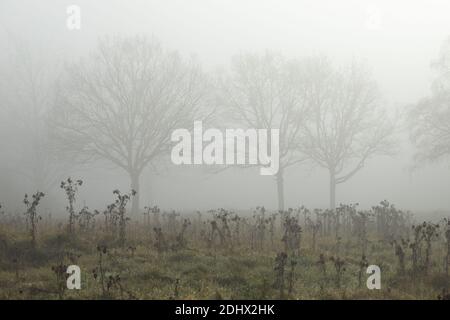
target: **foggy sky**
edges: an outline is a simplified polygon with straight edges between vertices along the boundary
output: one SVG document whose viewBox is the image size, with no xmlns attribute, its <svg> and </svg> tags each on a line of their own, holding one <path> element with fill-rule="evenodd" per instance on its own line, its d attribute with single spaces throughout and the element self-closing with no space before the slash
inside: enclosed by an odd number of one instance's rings
<svg viewBox="0 0 450 320">
<path fill-rule="evenodd" d="M 115 0 L 75 1 L 42 1 L 0 0 L 0 63 L 5 63 L 4 57 L 14 38 L 25 40 L 35 52 L 39 52 L 50 61 L 71 61 L 87 54 L 94 49 L 99 35 L 154 35 L 167 47 L 178 51 L 185 56 L 195 55 L 206 71 L 213 71 L 217 68 L 228 68 L 231 56 L 240 53 L 260 53 L 267 49 L 291 57 L 304 57 L 317 54 L 325 54 L 338 65 L 356 59 L 365 61 L 381 89 L 384 102 L 393 113 L 429 94 L 433 74 L 429 64 L 438 56 L 441 44 L 450 34 L 450 3 L 446 1 L 323 1 L 287 1 L 247 0 L 233 1 L 203 0 L 119 1 Z M 259 205 L 276 208 L 276 189 L 273 176 L 259 176 L 258 170 L 232 169 L 217 175 L 209 175 L 188 167 L 171 167 L 158 173 L 147 170 L 141 180 L 141 205 L 156 204 L 162 207 L 188 210 L 222 207 L 247 209 Z M 403 134 L 398 146 L 398 153 L 394 158 L 378 157 L 368 162 L 365 168 L 349 181 L 337 187 L 337 203 L 359 202 L 363 207 L 369 207 L 386 198 L 400 207 L 415 210 L 450 209 L 450 170 L 448 162 L 424 167 L 411 173 L 409 169 L 413 163 L 411 146 Z M 326 170 L 303 165 L 287 169 L 285 191 L 286 207 L 304 204 L 309 207 L 328 207 L 328 179 Z M 93 208 L 100 207 L 112 200 L 111 191 L 118 187 L 127 189 L 129 184 L 126 175 L 118 169 L 94 167 L 76 172 L 85 181 L 79 198 Z M 69 31 L 66 27 L 66 6 L 73 4 L 81 6 L 81 31 Z M 55 187 L 55 194 L 63 197 L 63 193 Z M 8 203 L 9 199 L 0 199 L 2 203 Z"/>
</svg>

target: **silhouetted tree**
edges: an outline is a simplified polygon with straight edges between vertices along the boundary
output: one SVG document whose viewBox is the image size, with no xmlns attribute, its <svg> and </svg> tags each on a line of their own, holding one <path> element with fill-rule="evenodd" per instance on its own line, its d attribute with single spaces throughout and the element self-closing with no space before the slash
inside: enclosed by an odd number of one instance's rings
<svg viewBox="0 0 450 320">
<path fill-rule="evenodd" d="M 84 161 L 103 159 L 109 161 L 127 172 L 131 181 L 131 188 L 138 193 L 132 200 L 132 212 L 136 215 L 139 207 L 139 181 L 143 170 L 161 156 L 170 154 L 167 150 L 171 147 L 170 138 L 173 130 L 191 125 L 200 108 L 201 101 L 205 88 L 204 77 L 198 65 L 193 62 L 184 62 L 177 53 L 164 50 L 158 41 L 141 37 L 105 39 L 100 41 L 97 49 L 90 57 L 68 67 L 59 85 L 59 92 L 52 122 L 56 131 L 55 137 L 61 152 Z"/>
<path fill-rule="evenodd" d="M 233 57 L 231 74 L 224 79 L 222 88 L 223 100 L 227 108 L 227 114 L 231 119 L 249 128 L 266 129 L 279 129 L 280 149 L 279 170 L 276 176 L 278 204 L 279 211 L 284 209 L 284 177 L 285 169 L 303 160 L 297 150 L 298 137 L 306 112 L 305 104 L 302 99 L 301 72 L 300 64 L 294 60 L 285 60 L 281 56 L 270 53 L 266 53 L 262 55 L 255 55 L 247 54 Z"/>
<path fill-rule="evenodd" d="M 3 139 L 2 144 L 6 150 L 5 155 L 11 171 L 22 176 L 27 180 L 37 189 L 47 191 L 57 182 L 64 168 L 63 164 L 57 162 L 51 150 L 49 133 L 46 121 L 54 92 L 53 84 L 56 77 L 58 62 L 54 59 L 51 70 L 49 60 L 38 50 L 32 48 L 24 41 L 9 34 L 10 40 L 7 52 L 6 62 L 0 66 L 0 87 L 4 88 L 0 94 L 2 99 L 3 137 L 11 136 L 15 139 Z"/>
<path fill-rule="evenodd" d="M 431 88 L 431 95 L 421 100 L 409 110 L 409 121 L 411 132 L 411 140 L 417 148 L 415 158 L 418 164 L 422 164 L 425 162 L 432 162 L 440 160 L 450 155 L 450 36 L 442 46 L 439 58 L 433 63 L 433 67 L 437 73 Z"/>
<path fill-rule="evenodd" d="M 301 152 L 316 164 L 328 170 L 329 174 L 329 200 L 331 209 L 335 208 L 335 195 L 336 185 L 346 182 L 364 167 L 365 163 L 373 156 L 392 153 L 392 136 L 394 127 L 381 107 L 378 88 L 366 70 L 360 65 L 353 63 L 341 71 L 335 70 L 326 58 L 312 58 L 306 61 L 305 74 L 306 81 L 305 96 L 310 108 L 307 125 L 302 126 L 302 134 L 299 142 Z"/>
</svg>

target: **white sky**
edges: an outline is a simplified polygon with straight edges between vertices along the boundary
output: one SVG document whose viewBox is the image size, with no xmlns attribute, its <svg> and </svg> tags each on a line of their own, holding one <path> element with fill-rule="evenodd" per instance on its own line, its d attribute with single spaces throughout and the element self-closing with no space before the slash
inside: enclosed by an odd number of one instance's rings
<svg viewBox="0 0 450 320">
<path fill-rule="evenodd" d="M 394 109 L 414 102 L 428 94 L 431 79 L 430 62 L 437 57 L 441 43 L 450 33 L 450 1 L 440 0 L 417 1 L 307 0 L 188 0 L 133 0 L 41 1 L 1 0 L 0 5 L 0 40 L 7 34 L 19 35 L 46 53 L 69 57 L 81 55 L 92 49 L 98 36 L 120 34 L 154 34 L 166 46 L 187 55 L 195 54 L 210 71 L 220 65 L 226 65 L 233 54 L 244 52 L 260 52 L 266 49 L 280 52 L 289 57 L 325 54 L 340 63 L 356 58 L 365 61 L 371 69 L 380 86 L 387 105 Z M 449 166 L 444 164 L 423 169 L 411 176 L 407 169 L 411 162 L 408 146 L 399 146 L 400 154 L 396 159 L 377 159 L 346 184 L 339 186 L 337 198 L 341 202 L 355 201 L 367 206 L 386 198 L 404 207 L 421 209 L 450 208 L 450 173 Z M 206 178 L 181 172 L 180 176 L 143 178 L 143 185 L 162 206 L 185 207 L 196 208 L 199 202 L 206 207 L 213 206 L 250 207 L 258 204 L 261 198 L 268 200 L 267 206 L 275 206 L 275 187 L 271 178 L 262 178 L 256 172 L 237 173 Z M 320 169 L 308 173 L 306 168 L 301 168 L 287 177 L 286 196 L 287 204 L 293 206 L 302 203 L 312 206 L 327 206 L 327 175 Z M 81 6 L 81 31 L 68 31 L 65 25 L 66 7 L 72 3 Z M 96 182 L 114 180 L 106 174 Z M 189 196 L 179 197 L 186 190 L 190 190 Z M 259 192 L 251 191 L 256 183 Z"/>
</svg>

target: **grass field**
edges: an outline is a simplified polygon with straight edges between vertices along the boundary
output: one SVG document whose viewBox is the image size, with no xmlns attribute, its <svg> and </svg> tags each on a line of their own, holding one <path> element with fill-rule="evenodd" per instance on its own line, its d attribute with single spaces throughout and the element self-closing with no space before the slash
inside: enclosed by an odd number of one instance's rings
<svg viewBox="0 0 450 320">
<path fill-rule="evenodd" d="M 341 206 L 335 210 L 309 210 L 303 207 L 272 213 L 259 206 L 251 213 L 237 213 L 223 209 L 192 213 L 163 212 L 157 207 L 147 208 L 141 217 L 128 218 L 125 201 L 122 206 L 117 202 L 102 213 L 89 211 L 85 208 L 70 219 L 39 218 L 36 207 L 28 206 L 27 214 L 20 217 L 3 213 L 0 231 L 0 299 L 446 299 L 449 282 L 448 271 L 450 234 L 446 220 L 414 224 L 414 215 L 398 210 L 385 201 L 368 212 L 359 210 L 353 205 Z M 68 265 L 78 265 L 81 271 L 81 290 L 69 290 L 65 284 L 68 276 L 66 272 Z M 369 290 L 366 284 L 368 265 L 378 265 L 381 271 L 381 289 Z"/>
</svg>

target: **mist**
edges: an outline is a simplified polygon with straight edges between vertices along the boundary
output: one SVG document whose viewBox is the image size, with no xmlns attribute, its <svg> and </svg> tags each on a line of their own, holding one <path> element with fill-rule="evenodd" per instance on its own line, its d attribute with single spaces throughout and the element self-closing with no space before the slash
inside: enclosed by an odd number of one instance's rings
<svg viewBox="0 0 450 320">
<path fill-rule="evenodd" d="M 105 48 L 119 46 L 114 39 L 147 39 L 152 47 L 156 42 L 162 47 L 161 62 L 176 51 L 180 59 L 167 64 L 175 75 L 202 74 L 194 81 L 181 84 L 166 96 L 167 101 L 189 87 L 189 105 L 195 105 L 201 95 L 201 112 L 191 113 L 177 124 L 192 131 L 195 120 L 212 119 L 204 125 L 211 128 L 252 128 L 247 124 L 227 115 L 232 109 L 229 97 L 243 97 L 243 92 L 232 91 L 241 84 L 231 84 L 253 73 L 241 65 L 255 65 L 262 68 L 273 62 L 266 55 L 283 59 L 272 63 L 286 73 L 282 87 L 292 84 L 297 77 L 302 85 L 294 90 L 306 90 L 312 78 L 307 60 L 325 58 L 333 70 L 330 74 L 345 80 L 347 67 L 357 63 L 377 86 L 376 105 L 384 109 L 390 122 L 390 152 L 375 153 L 366 159 L 362 168 L 342 183 L 336 185 L 335 203 L 358 203 L 363 208 L 369 208 L 385 199 L 399 207 L 417 212 L 449 211 L 450 170 L 447 154 L 435 158 L 422 154 L 433 161 L 417 161 L 418 146 L 411 142 L 411 123 L 406 114 L 424 98 L 433 94 L 432 85 L 439 76 L 431 65 L 440 58 L 442 48 L 450 34 L 449 3 L 445 1 L 313 1 L 106 1 L 16 1 L 3 0 L 0 4 L 0 145 L 3 154 L 0 160 L 0 203 L 9 210 L 20 212 L 24 194 L 40 190 L 48 194 L 42 207 L 55 215 L 64 214 L 64 197 L 59 182 L 70 177 L 84 180 L 78 196 L 80 202 L 91 208 L 103 208 L 111 202 L 113 189 L 130 190 L 130 177 L 124 169 L 105 158 L 75 160 L 81 151 L 75 155 L 62 150 L 55 141 L 68 136 L 67 131 L 54 131 L 54 112 L 65 106 L 68 123 L 72 124 L 70 107 L 84 98 L 85 87 L 74 81 L 94 72 L 96 64 L 90 57 L 98 52 L 99 43 L 105 39 L 113 39 Z M 142 168 L 139 180 L 139 211 L 146 205 L 184 211 L 203 210 L 220 207 L 244 210 L 261 206 L 273 209 L 280 208 L 276 176 L 260 175 L 257 167 L 212 168 L 203 166 L 175 165 L 170 160 L 170 131 L 158 157 Z M 284 208 L 301 206 L 325 208 L 330 206 L 329 170 L 303 154 L 311 145 L 301 143 L 293 156 L 303 160 L 284 168 L 283 186 Z M 80 29 L 71 30 L 66 26 L 69 15 L 66 10 L 71 4 L 80 7 Z M 63 144 L 73 151 L 80 140 L 72 140 Z M 300 60 L 298 75 L 288 66 Z M 159 118 L 149 118 L 147 123 L 151 128 Z M 298 122 L 308 119 L 306 108 Z M 86 74 L 81 69 L 82 63 L 87 63 Z M 351 77 L 343 83 L 354 83 Z M 159 114 L 169 109 L 160 107 Z M 149 69 L 149 78 L 154 70 L 167 69 Z M 371 111 L 372 101 L 366 105 Z M 336 79 L 329 84 L 341 83 Z"/>
</svg>

